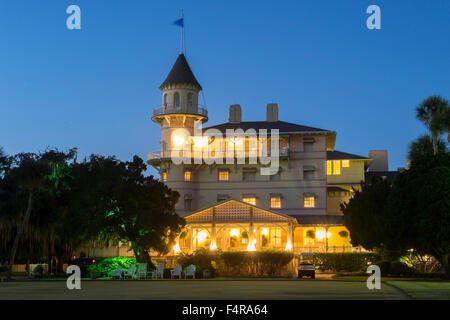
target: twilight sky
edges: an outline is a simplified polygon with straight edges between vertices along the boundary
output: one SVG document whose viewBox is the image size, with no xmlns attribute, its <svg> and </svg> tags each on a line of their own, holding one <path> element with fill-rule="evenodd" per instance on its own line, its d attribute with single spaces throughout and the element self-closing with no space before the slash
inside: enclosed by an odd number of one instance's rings
<svg viewBox="0 0 450 320">
<path fill-rule="evenodd" d="M 8 154 L 29 151 L 42 151 L 48 146 L 63 149 L 77 146 L 81 157 L 91 154 L 115 155 L 122 160 L 130 160 L 135 153 L 145 159 L 147 152 L 159 150 L 160 128 L 151 121 L 151 109 L 161 103 L 161 93 L 158 88 L 167 75 L 179 52 L 179 28 L 170 24 L 179 17 L 183 7 L 185 15 L 186 55 L 192 69 L 204 90 L 199 103 L 208 105 L 210 125 L 227 122 L 229 104 L 241 104 L 244 121 L 265 120 L 267 102 L 278 102 L 280 110 L 280 120 L 337 131 L 336 150 L 367 156 L 370 149 L 388 149 L 390 170 L 406 166 L 407 144 L 427 130 L 415 118 L 414 107 L 429 95 L 439 94 L 450 100 L 450 0 L 344 1 L 326 0 L 290 1 L 166 1 L 42 0 L 38 1 L 2 0 L 0 6 L 0 143 Z M 81 30 L 68 30 L 66 26 L 66 9 L 71 3 L 81 7 Z M 381 7 L 381 30 L 368 30 L 366 26 L 366 9 L 371 3 Z"/>
</svg>

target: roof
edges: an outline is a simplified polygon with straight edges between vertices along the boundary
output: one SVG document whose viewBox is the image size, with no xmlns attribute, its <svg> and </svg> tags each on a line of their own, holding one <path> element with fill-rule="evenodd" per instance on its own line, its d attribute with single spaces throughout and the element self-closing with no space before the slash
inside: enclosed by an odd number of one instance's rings
<svg viewBox="0 0 450 320">
<path fill-rule="evenodd" d="M 343 216 L 335 215 L 298 215 L 294 216 L 291 216 L 297 219 L 297 222 L 301 225 L 343 225 Z"/>
<path fill-rule="evenodd" d="M 353 154 L 343 152 L 335 150 L 336 151 L 327 151 L 327 159 L 330 160 L 344 160 L 348 159 L 359 160 L 357 159 L 364 160 L 369 160 L 369 158 Z"/>
<path fill-rule="evenodd" d="M 323 133 L 332 132 L 332 131 L 311 127 L 295 124 L 283 121 L 276 121 L 272 122 L 264 121 L 244 121 L 246 122 L 232 123 L 228 122 L 205 128 L 203 130 L 212 129 L 219 129 L 222 133 L 226 133 L 226 129 L 231 129 L 235 130 L 237 129 L 241 129 L 245 131 L 249 129 L 255 129 L 257 132 L 261 129 L 265 129 L 269 130 L 274 129 L 279 129 L 279 134 L 286 133 Z"/>
<path fill-rule="evenodd" d="M 178 57 L 168 75 L 164 82 L 161 84 L 160 89 L 168 85 L 173 84 L 186 84 L 195 86 L 202 90 L 201 86 L 196 79 L 183 53 L 181 53 Z"/>
</svg>

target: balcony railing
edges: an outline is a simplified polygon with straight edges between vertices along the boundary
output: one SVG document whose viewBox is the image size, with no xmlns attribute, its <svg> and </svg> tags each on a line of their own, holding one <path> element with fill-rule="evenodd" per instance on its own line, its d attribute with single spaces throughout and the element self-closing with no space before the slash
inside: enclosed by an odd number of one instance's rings
<svg viewBox="0 0 450 320">
<path fill-rule="evenodd" d="M 153 109 L 152 114 L 153 117 L 169 114 L 175 114 L 182 113 L 200 115 L 206 117 L 208 116 L 208 112 L 206 106 L 198 104 L 197 105 L 185 104 L 175 105 L 171 104 L 168 104 L 159 106 Z"/>
</svg>

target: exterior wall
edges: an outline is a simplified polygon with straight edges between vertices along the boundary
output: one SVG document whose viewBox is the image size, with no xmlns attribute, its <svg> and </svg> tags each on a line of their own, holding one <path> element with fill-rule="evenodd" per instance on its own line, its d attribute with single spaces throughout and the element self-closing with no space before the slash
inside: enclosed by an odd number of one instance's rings
<svg viewBox="0 0 450 320">
<path fill-rule="evenodd" d="M 364 164 L 364 160 L 349 160 L 349 164 L 350 164 L 348 168 L 341 168 L 341 175 L 327 175 L 327 183 L 330 185 L 359 185 L 361 181 L 364 181 L 364 171 L 365 173 Z"/>
<path fill-rule="evenodd" d="M 218 194 L 226 194 L 235 199 L 241 200 L 244 194 L 256 194 L 256 205 L 262 208 L 291 215 L 323 215 L 327 214 L 326 179 L 325 165 L 326 157 L 326 135 L 292 135 L 285 141 L 289 141 L 288 153 L 289 159 L 280 159 L 281 176 L 280 180 L 274 180 L 269 176 L 260 174 L 261 164 L 235 164 L 191 165 L 167 163 L 161 167 L 167 172 L 167 185 L 180 193 L 180 200 L 175 208 L 180 215 L 210 206 L 217 202 Z M 173 128 L 180 127 L 181 123 L 177 124 L 178 119 L 172 120 L 170 126 L 165 120 L 162 125 L 163 131 L 163 141 L 170 145 L 170 136 Z M 282 209 L 270 209 L 270 196 L 274 192 L 282 195 Z M 303 197 L 303 193 L 315 193 L 315 208 L 303 208 Z M 255 181 L 243 181 L 243 168 L 256 168 L 256 174 Z M 218 175 L 219 169 L 229 169 L 229 181 L 218 181 Z M 311 138 L 315 140 L 312 151 L 304 151 L 304 138 Z M 304 170 L 307 166 L 315 168 L 313 179 L 305 179 Z M 191 210 L 185 210 L 184 205 L 185 196 L 192 197 L 192 203 Z M 192 181 L 184 182 L 184 173 L 187 169 L 192 172 Z M 184 125 L 189 127 L 189 123 Z"/>
<path fill-rule="evenodd" d="M 328 192 L 327 195 L 327 210 L 328 214 L 333 215 L 342 215 L 342 212 L 340 208 L 340 204 L 344 202 L 346 202 L 351 198 L 351 194 L 349 191 L 348 193 L 342 192 Z"/>
</svg>

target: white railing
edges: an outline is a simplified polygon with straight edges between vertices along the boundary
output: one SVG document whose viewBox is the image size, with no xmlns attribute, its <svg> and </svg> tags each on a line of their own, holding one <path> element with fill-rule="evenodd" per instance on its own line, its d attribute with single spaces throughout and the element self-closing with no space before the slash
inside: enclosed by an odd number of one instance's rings
<svg viewBox="0 0 450 320">
<path fill-rule="evenodd" d="M 192 105 L 180 105 L 166 104 L 168 105 L 157 106 L 157 107 L 153 109 L 152 114 L 153 117 L 167 114 L 175 114 L 179 113 L 194 114 L 203 116 L 207 117 L 208 116 L 208 112 L 206 106 L 198 104 L 197 107 L 196 107 Z"/>
</svg>

